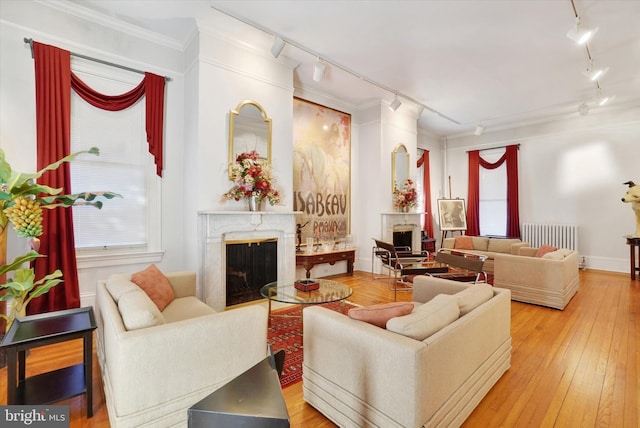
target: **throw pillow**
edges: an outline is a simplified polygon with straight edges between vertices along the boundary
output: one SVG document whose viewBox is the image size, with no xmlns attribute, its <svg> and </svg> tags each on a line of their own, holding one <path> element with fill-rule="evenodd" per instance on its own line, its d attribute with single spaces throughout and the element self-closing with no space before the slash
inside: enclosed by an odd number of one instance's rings
<svg viewBox="0 0 640 428">
<path fill-rule="evenodd" d="M 380 304 L 367 307 L 359 307 L 353 308 L 348 311 L 348 316 L 353 319 L 363 321 L 385 329 L 388 320 L 392 318 L 408 314 L 412 312 L 414 308 L 414 304 L 410 302 L 391 302 L 393 303 Z"/>
<path fill-rule="evenodd" d="M 155 264 L 152 264 L 144 270 L 136 273 L 131 276 L 131 281 L 139 286 L 150 298 L 156 305 L 161 312 L 164 308 L 176 298 L 171 284 L 164 274 L 157 268 Z"/>
<path fill-rule="evenodd" d="M 112 274 L 106 282 L 106 287 L 109 293 L 112 297 L 115 302 L 118 303 L 119 299 L 125 294 L 132 291 L 140 290 L 140 287 L 130 281 L 125 275 L 119 274 Z"/>
<path fill-rule="evenodd" d="M 118 308 L 123 321 L 124 325 L 127 330 L 135 330 L 150 327 L 157 325 L 164 324 L 164 317 L 153 302 L 141 289 L 122 294 L 118 302 Z"/>
<path fill-rule="evenodd" d="M 460 311 L 460 316 L 463 316 L 493 297 L 493 290 L 490 284 L 476 284 L 470 286 L 466 289 L 454 295 L 457 299 Z"/>
<path fill-rule="evenodd" d="M 451 295 L 439 294 L 426 303 L 418 307 L 410 314 L 398 317 L 392 318 L 386 323 L 387 330 L 421 341 L 429 337 L 454 321 L 459 318 L 459 308 L 457 298 Z"/>
<path fill-rule="evenodd" d="M 456 236 L 455 238 L 454 245 L 454 249 L 474 250 L 473 249 L 473 238 L 470 236 L 463 235 L 465 236 Z"/>
<path fill-rule="evenodd" d="M 546 254 L 552 252 L 557 251 L 556 247 L 544 244 L 545 245 L 540 246 L 538 250 L 536 252 L 535 257 L 541 258 L 542 257 Z"/>
</svg>

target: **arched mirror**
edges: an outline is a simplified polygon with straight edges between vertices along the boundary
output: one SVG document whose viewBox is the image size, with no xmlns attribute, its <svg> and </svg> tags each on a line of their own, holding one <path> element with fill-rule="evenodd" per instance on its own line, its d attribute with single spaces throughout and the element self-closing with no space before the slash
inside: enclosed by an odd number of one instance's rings
<svg viewBox="0 0 640 428">
<path fill-rule="evenodd" d="M 410 156 L 405 145 L 403 144 L 398 144 L 392 152 L 392 194 L 403 186 L 406 179 L 409 178 Z"/>
<path fill-rule="evenodd" d="M 261 159 L 266 159 L 267 163 L 271 164 L 271 147 L 272 125 L 271 119 L 267 116 L 266 112 L 260 104 L 254 101 L 242 101 L 235 109 L 230 111 L 229 120 L 229 167 L 233 164 L 239 154 L 255 150 Z"/>
</svg>

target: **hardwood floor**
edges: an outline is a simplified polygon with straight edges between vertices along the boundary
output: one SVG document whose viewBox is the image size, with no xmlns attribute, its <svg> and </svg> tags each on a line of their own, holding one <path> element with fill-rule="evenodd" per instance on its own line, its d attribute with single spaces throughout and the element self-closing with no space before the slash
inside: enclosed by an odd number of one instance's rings
<svg viewBox="0 0 640 428">
<path fill-rule="evenodd" d="M 522 427 L 639 427 L 638 411 L 640 404 L 640 280 L 631 281 L 628 274 L 585 271 L 580 273 L 580 290 L 564 311 L 512 302 L 512 358 L 510 370 L 502 377 L 465 422 L 464 427 L 491 426 Z M 76 341 L 36 349 L 28 356 L 27 375 L 81 362 L 81 341 Z M 98 364 L 94 357 L 94 417 L 87 420 L 84 395 L 57 404 L 70 405 L 71 427 L 109 427 L 108 419 Z M 332 277 L 351 286 L 355 290 L 350 300 L 357 304 L 368 305 L 392 301 L 393 293 L 387 288 L 385 280 L 373 280 L 368 272 L 355 272 L 354 276 L 339 275 Z M 283 389 L 293 427 L 331 427 L 335 426 L 302 399 L 302 382 Z M 6 404 L 6 367 L 0 370 L 0 403 Z M 398 300 L 411 300 L 411 292 L 398 293 Z"/>
</svg>

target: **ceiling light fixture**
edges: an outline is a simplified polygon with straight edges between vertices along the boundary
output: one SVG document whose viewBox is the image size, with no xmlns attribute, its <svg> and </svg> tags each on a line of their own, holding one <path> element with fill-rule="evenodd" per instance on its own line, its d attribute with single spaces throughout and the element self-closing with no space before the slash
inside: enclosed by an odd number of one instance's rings
<svg viewBox="0 0 640 428">
<path fill-rule="evenodd" d="M 326 67 L 324 63 L 321 62 L 319 58 L 318 58 L 314 65 L 313 78 L 314 82 L 319 82 L 323 80 L 325 72 Z"/>
<path fill-rule="evenodd" d="M 482 124 L 478 124 L 475 129 L 474 134 L 477 136 L 479 136 L 483 134 L 485 128 L 484 127 Z"/>
<path fill-rule="evenodd" d="M 462 125 L 462 122 L 448 116 L 439 111 L 408 95 L 399 93 L 392 88 L 369 78 L 339 63 L 325 57 L 323 61 L 328 64 L 345 72 L 365 82 L 388 92 L 398 94 L 403 98 L 417 105 L 422 107 L 432 113 L 457 125 Z M 271 35 L 276 34 L 271 29 L 252 21 L 234 14 L 227 10 L 210 4 L 209 6 L 213 9 L 228 16 L 253 27 L 263 32 Z M 283 39 L 285 43 L 318 58 L 320 55 L 312 50 L 290 39 Z"/>
<path fill-rule="evenodd" d="M 576 20 L 575 24 L 567 33 L 567 37 L 574 41 L 579 45 L 583 45 L 587 44 L 596 33 L 598 31 L 598 27 L 592 28 L 582 28 L 580 24 L 580 17 L 576 15 Z"/>
<path fill-rule="evenodd" d="M 399 108 L 402 103 L 401 102 L 398 98 L 398 97 L 397 93 L 394 99 L 390 104 L 389 106 L 388 106 L 390 110 L 394 112 Z"/>
<path fill-rule="evenodd" d="M 591 81 L 596 81 L 603 77 L 608 71 L 609 69 L 608 67 L 604 68 L 595 68 L 591 65 L 583 74 L 588 77 Z"/>
<path fill-rule="evenodd" d="M 278 58 L 283 49 L 285 45 L 285 43 L 283 39 L 277 36 L 274 36 L 273 46 L 272 44 L 271 52 L 274 58 Z"/>
<path fill-rule="evenodd" d="M 589 104 L 583 103 L 579 106 L 578 111 L 581 116 L 586 116 L 589 112 L 590 109 L 588 105 Z"/>
</svg>

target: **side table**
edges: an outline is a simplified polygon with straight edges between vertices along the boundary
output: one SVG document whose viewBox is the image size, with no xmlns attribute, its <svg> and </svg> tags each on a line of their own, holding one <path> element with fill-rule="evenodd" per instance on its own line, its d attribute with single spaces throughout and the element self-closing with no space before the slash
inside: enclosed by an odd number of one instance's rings
<svg viewBox="0 0 640 428">
<path fill-rule="evenodd" d="M 347 274 L 353 276 L 355 256 L 355 249 L 339 249 L 339 250 L 305 253 L 307 252 L 296 252 L 296 266 L 303 266 L 306 272 L 306 277 L 307 279 L 311 277 L 310 271 L 315 265 L 327 263 L 333 266 L 336 262 L 343 261 L 347 261 Z"/>
<path fill-rule="evenodd" d="M 97 327 L 92 306 L 28 316 L 16 319 L 0 344 L 0 348 L 6 349 L 7 357 L 7 404 L 47 404 L 85 393 L 87 402 L 87 418 L 93 417 L 92 384 L 93 331 Z M 34 348 L 75 339 L 83 338 L 84 363 L 25 378 L 26 363 L 26 351 Z"/>
<path fill-rule="evenodd" d="M 640 272 L 640 237 L 625 236 L 627 245 L 631 246 L 630 247 L 630 266 L 631 280 L 636 280 L 636 272 Z"/>
</svg>

